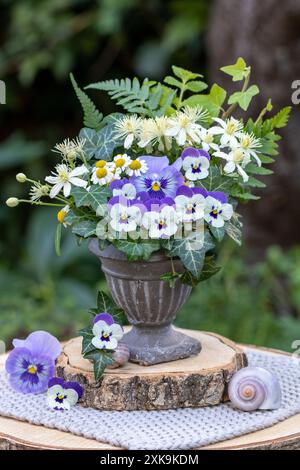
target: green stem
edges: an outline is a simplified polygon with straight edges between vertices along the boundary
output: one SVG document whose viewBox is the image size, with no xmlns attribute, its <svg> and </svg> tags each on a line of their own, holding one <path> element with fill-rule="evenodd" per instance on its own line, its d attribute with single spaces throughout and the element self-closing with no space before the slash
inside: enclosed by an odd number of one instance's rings
<svg viewBox="0 0 300 470">
<path fill-rule="evenodd" d="M 64 207 L 65 204 L 46 203 L 44 202 L 38 201 L 34 201 L 22 199 L 20 199 L 19 202 L 24 203 L 28 203 L 34 205 L 48 206 L 57 207 Z"/>
<path fill-rule="evenodd" d="M 235 110 L 238 106 L 238 103 L 233 103 L 224 113 L 223 111 L 222 118 L 223 120 L 227 119 Z M 248 87 L 250 79 L 250 70 L 246 78 L 245 79 L 243 86 L 241 90 L 242 93 L 246 91 Z"/>
<path fill-rule="evenodd" d="M 180 93 L 178 100 L 177 109 L 179 110 L 181 107 L 183 96 L 184 95 L 186 82 L 184 81 L 182 84 L 181 90 Z"/>
</svg>

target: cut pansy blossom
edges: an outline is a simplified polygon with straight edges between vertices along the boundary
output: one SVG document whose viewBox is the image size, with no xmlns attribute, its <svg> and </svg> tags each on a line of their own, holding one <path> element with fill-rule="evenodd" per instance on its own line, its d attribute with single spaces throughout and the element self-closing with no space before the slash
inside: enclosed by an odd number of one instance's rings
<svg viewBox="0 0 300 470">
<path fill-rule="evenodd" d="M 122 339 L 124 333 L 122 328 L 119 324 L 115 323 L 113 317 L 109 314 L 105 312 L 95 315 L 94 322 L 92 331 L 94 335 L 92 342 L 95 348 L 102 350 L 102 349 L 115 350 L 118 344 L 118 341 Z"/>
<path fill-rule="evenodd" d="M 214 227 L 218 228 L 223 227 L 226 221 L 230 220 L 233 214 L 233 209 L 232 205 L 227 203 L 227 196 L 222 192 L 211 192 L 206 198 L 205 203 L 204 218 L 208 224 Z"/>
<path fill-rule="evenodd" d="M 54 377 L 48 382 L 47 400 L 47 404 L 51 409 L 60 411 L 65 410 L 70 410 L 78 401 L 82 397 L 83 393 L 83 389 L 81 385 L 77 382 L 65 382 L 62 378 Z"/>
<path fill-rule="evenodd" d="M 52 172 L 53 176 L 49 176 L 45 178 L 45 181 L 53 185 L 53 186 L 50 192 L 50 198 L 55 198 L 60 192 L 62 190 L 65 197 L 69 197 L 71 192 L 72 185 L 85 188 L 88 182 L 78 177 L 88 173 L 88 169 L 84 165 L 71 169 L 65 164 L 60 164 L 55 167 L 56 172 Z"/>
<path fill-rule="evenodd" d="M 185 177 L 187 180 L 194 181 L 205 179 L 208 175 L 209 163 L 210 157 L 209 153 L 204 150 L 200 150 L 192 147 L 189 147 L 183 151 L 181 155 L 182 163 L 183 170 L 185 170 Z"/>
</svg>

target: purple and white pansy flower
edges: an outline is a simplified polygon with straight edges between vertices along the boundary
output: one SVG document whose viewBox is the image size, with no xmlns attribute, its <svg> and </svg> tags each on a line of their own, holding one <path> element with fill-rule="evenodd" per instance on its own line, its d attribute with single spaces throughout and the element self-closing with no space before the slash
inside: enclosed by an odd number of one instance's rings
<svg viewBox="0 0 300 470">
<path fill-rule="evenodd" d="M 144 214 L 142 220 L 142 224 L 145 229 L 148 230 L 149 238 L 155 239 L 162 238 L 168 238 L 172 236 L 176 233 L 178 228 L 179 218 L 175 208 L 175 204 L 173 199 L 169 198 L 165 198 L 158 202 L 158 200 L 152 199 L 145 203 L 148 209 Z"/>
<path fill-rule="evenodd" d="M 110 185 L 110 189 L 112 190 L 113 196 L 121 196 L 125 198 L 125 199 L 132 200 L 136 198 L 137 192 L 135 187 L 127 178 L 123 178 L 120 180 L 114 180 Z"/>
<path fill-rule="evenodd" d="M 114 196 L 109 202 L 110 212 L 109 210 L 110 220 L 110 225 L 114 231 L 122 233 L 128 233 L 136 231 L 140 225 L 142 216 L 140 206 L 133 204 L 135 200 L 131 201 L 121 196 Z"/>
<path fill-rule="evenodd" d="M 206 178 L 210 172 L 208 170 L 210 165 L 209 160 L 210 160 L 210 156 L 208 152 L 204 150 L 198 149 L 192 147 L 188 147 L 182 152 L 181 157 L 183 170 L 185 171 L 185 177 L 187 180 L 194 181 L 200 180 Z"/>
<path fill-rule="evenodd" d="M 184 183 L 184 178 L 180 171 L 182 163 L 179 158 L 173 165 L 169 165 L 169 160 L 167 157 L 143 156 L 143 160 L 146 162 L 148 169 L 146 173 L 131 179 L 132 184 L 134 184 L 138 193 L 143 192 L 147 192 L 151 198 L 162 199 L 166 197 L 175 197 L 177 189 L 180 186 Z"/>
<path fill-rule="evenodd" d="M 205 203 L 204 218 L 208 224 L 214 227 L 218 228 L 223 227 L 225 222 L 229 220 L 233 214 L 233 208 L 231 204 L 227 203 L 227 197 L 225 193 L 221 192 L 210 192 L 206 198 Z"/>
<path fill-rule="evenodd" d="M 205 198 L 207 193 L 204 189 L 200 188 L 190 188 L 186 186 L 181 186 L 183 187 L 178 188 L 176 197 L 175 198 L 176 210 L 178 214 L 180 221 L 185 222 L 193 222 L 204 218 Z"/>
<path fill-rule="evenodd" d="M 5 368 L 8 375 L 9 383 L 14 390 L 23 393 L 29 393 L 38 394 L 46 391 L 49 379 L 53 376 L 55 369 L 55 361 L 61 352 L 61 346 L 57 339 L 50 334 L 44 331 L 37 331 L 28 336 L 25 340 L 16 339 L 12 341 L 15 348 L 9 355 L 6 361 Z"/>
<path fill-rule="evenodd" d="M 102 349 L 115 350 L 118 345 L 118 341 L 122 339 L 124 333 L 123 329 L 119 324 L 115 323 L 113 317 L 107 313 L 103 312 L 95 316 L 94 323 L 92 331 L 94 336 L 92 340 L 92 344 L 98 349 Z"/>
<path fill-rule="evenodd" d="M 61 378 L 54 377 L 48 382 L 47 401 L 48 405 L 51 409 L 56 410 L 70 410 L 72 406 L 74 406 L 83 395 L 83 389 L 78 382 L 66 382 Z"/>
</svg>

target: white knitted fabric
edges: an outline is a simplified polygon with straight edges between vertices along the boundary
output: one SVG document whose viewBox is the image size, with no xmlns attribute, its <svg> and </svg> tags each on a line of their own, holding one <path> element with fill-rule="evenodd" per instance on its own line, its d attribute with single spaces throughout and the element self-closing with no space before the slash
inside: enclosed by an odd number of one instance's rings
<svg viewBox="0 0 300 470">
<path fill-rule="evenodd" d="M 11 391 L 4 372 L 0 373 L 0 415 L 68 432 L 129 449 L 158 450 L 171 450 L 190 449 L 207 445 L 268 427 L 291 416 L 300 412 L 300 361 L 295 358 L 247 350 L 249 365 L 265 367 L 276 374 L 280 381 L 283 394 L 283 404 L 279 410 L 267 411 L 243 412 L 234 409 L 228 404 L 202 408 L 190 408 L 161 411 L 99 411 L 77 405 L 69 411 L 55 411 L 47 408 L 45 394 L 39 395 L 25 395 Z"/>
</svg>

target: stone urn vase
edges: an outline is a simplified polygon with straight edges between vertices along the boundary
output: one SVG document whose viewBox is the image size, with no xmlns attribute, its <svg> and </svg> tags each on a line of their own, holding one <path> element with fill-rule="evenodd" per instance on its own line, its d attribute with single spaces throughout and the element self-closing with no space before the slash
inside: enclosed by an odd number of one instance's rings
<svg viewBox="0 0 300 470">
<path fill-rule="evenodd" d="M 172 287 L 167 282 L 160 279 L 161 275 L 171 271 L 171 262 L 163 252 L 154 253 L 148 261 L 140 261 L 130 262 L 123 253 L 111 245 L 103 251 L 99 249 L 97 239 L 90 241 L 89 248 L 100 260 L 113 299 L 125 312 L 132 329 L 124 335 L 123 340 L 128 346 L 130 351 L 130 361 L 139 363 L 143 365 L 150 365 L 185 358 L 200 352 L 201 346 L 199 341 L 175 330 L 172 325 L 177 312 L 185 302 L 191 293 L 191 287 L 176 280 Z M 183 267 L 180 259 L 174 259 L 173 263 L 177 272 L 183 272 Z"/>
</svg>

